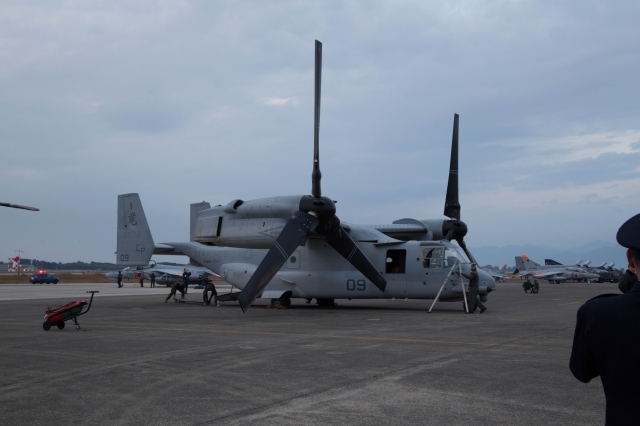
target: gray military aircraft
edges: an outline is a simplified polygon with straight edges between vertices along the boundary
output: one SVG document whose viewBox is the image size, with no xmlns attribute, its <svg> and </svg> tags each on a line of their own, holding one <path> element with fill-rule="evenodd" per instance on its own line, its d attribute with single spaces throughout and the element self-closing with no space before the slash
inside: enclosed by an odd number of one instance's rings
<svg viewBox="0 0 640 426">
<path fill-rule="evenodd" d="M 518 273 L 524 276 L 531 276 L 535 278 L 548 280 L 549 283 L 554 283 L 558 284 L 569 280 L 573 280 L 578 282 L 585 281 L 590 282 L 591 279 L 598 279 L 599 275 L 588 271 L 578 266 L 557 264 L 547 265 L 540 265 L 530 259 L 524 255 L 515 257 L 516 265 L 516 270 L 514 274 Z"/>
<path fill-rule="evenodd" d="M 319 161 L 319 136 L 322 45 L 316 40 L 314 131 L 314 153 L 311 195 L 283 196 L 247 201 L 236 199 L 223 206 L 212 207 L 207 202 L 191 204 L 191 242 L 154 244 L 138 194 L 118 195 L 117 263 L 121 265 L 147 264 L 152 254 L 187 255 L 193 262 L 210 269 L 241 290 L 237 299 L 245 312 L 257 297 L 271 300 L 272 306 L 289 306 L 291 298 L 317 299 L 319 305 L 331 305 L 335 299 L 396 298 L 434 299 L 449 270 L 459 263 L 464 271 L 469 272 L 472 257 L 466 248 L 463 238 L 467 231 L 466 225 L 460 221 L 457 178 L 457 160 L 458 115 L 454 116 L 454 132 L 449 185 L 444 214 L 452 219 L 421 222 L 426 232 L 417 239 L 397 239 L 369 226 L 342 223 L 336 215 L 336 202 L 322 194 Z M 440 296 L 442 301 L 462 301 L 463 293 L 460 276 L 454 274 Z M 481 299 L 486 300 L 487 294 L 495 288 L 495 280 L 484 271 L 479 271 Z M 462 253 L 452 240 L 456 239 L 462 248 Z"/>
<path fill-rule="evenodd" d="M 150 279 L 150 274 L 154 273 L 156 277 L 156 283 L 161 284 L 170 285 L 177 281 L 182 282 L 182 274 L 185 267 L 181 266 L 167 265 L 159 265 L 152 260 L 147 266 L 127 267 L 122 270 L 122 277 L 126 278 L 141 279 L 139 278 Z M 209 280 L 211 276 L 219 277 L 219 275 L 206 268 L 195 266 L 186 266 L 187 270 L 192 274 L 189 278 L 189 283 L 203 283 Z M 106 274 L 107 278 L 113 281 L 117 281 L 118 272 L 110 272 Z"/>
</svg>

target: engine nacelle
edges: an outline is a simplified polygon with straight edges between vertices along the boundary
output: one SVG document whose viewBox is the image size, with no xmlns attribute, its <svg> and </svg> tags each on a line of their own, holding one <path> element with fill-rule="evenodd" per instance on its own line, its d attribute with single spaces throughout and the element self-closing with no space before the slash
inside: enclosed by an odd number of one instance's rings
<svg viewBox="0 0 640 426">
<path fill-rule="evenodd" d="M 193 240 L 208 245 L 263 249 L 267 249 L 271 247 L 294 212 L 299 210 L 303 196 L 285 196 L 253 200 L 245 202 L 239 199 L 232 201 L 225 206 L 217 206 L 199 211 L 192 208 L 192 214 Z"/>
</svg>

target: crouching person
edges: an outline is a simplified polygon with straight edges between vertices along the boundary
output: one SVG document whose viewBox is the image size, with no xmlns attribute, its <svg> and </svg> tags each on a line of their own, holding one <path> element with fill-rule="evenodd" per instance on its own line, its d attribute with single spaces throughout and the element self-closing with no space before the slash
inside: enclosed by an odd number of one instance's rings
<svg viewBox="0 0 640 426">
<path fill-rule="evenodd" d="M 203 301 L 204 305 L 209 305 L 214 296 L 217 296 L 217 294 L 215 286 L 212 282 L 207 282 L 204 286 L 203 297 Z"/>
<path fill-rule="evenodd" d="M 186 298 L 185 297 L 184 287 L 182 283 L 177 281 L 173 285 L 170 293 L 167 297 L 165 301 L 166 304 L 173 295 L 174 301 L 176 298 L 176 292 L 178 291 L 182 294 L 182 299 Z"/>
</svg>

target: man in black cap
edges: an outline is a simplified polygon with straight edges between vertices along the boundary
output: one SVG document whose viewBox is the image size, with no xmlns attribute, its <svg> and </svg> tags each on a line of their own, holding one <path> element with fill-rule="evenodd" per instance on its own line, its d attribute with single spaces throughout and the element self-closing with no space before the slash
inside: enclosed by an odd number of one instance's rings
<svg viewBox="0 0 640 426">
<path fill-rule="evenodd" d="M 640 385 L 640 300 L 640 284 L 636 283 L 627 294 L 604 294 L 588 301 L 578 311 L 574 339 L 570 362 L 570 368 L 574 376 L 579 380 L 585 383 L 600 375 L 606 399 L 606 425 L 637 425 L 640 418 Z M 616 235 L 618 243 L 627 248 L 627 258 L 630 266 L 637 270 L 640 266 L 640 215 L 636 215 L 623 224 Z"/>
</svg>

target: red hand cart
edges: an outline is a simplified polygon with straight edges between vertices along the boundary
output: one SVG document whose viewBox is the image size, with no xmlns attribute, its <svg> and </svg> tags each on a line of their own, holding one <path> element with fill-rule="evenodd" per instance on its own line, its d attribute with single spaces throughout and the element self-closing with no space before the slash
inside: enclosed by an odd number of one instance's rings
<svg viewBox="0 0 640 426">
<path fill-rule="evenodd" d="M 68 304 L 58 308 L 53 308 L 47 307 L 45 316 L 44 317 L 45 321 L 43 324 L 43 329 L 47 331 L 54 325 L 61 329 L 61 330 L 65 328 L 65 321 L 73 321 L 78 331 L 80 330 L 80 325 L 78 324 L 77 317 L 85 314 L 89 311 L 95 293 L 99 293 L 99 291 L 87 291 L 87 293 L 91 293 L 91 299 L 88 303 L 82 300 L 69 303 Z M 86 310 L 82 311 L 86 305 L 87 306 Z"/>
</svg>

